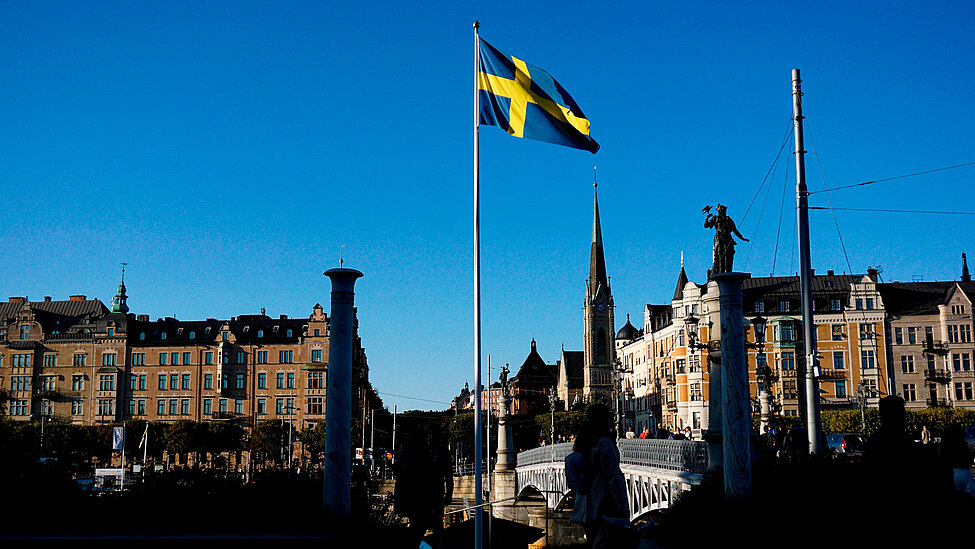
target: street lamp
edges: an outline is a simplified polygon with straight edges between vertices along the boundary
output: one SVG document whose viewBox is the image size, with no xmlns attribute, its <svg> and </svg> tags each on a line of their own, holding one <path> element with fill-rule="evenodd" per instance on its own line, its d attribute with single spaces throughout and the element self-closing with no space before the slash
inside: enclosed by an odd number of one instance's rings
<svg viewBox="0 0 975 549">
<path fill-rule="evenodd" d="M 769 387 L 772 377 L 772 373 L 768 366 L 765 351 L 765 338 L 767 323 L 767 319 L 759 315 L 750 320 L 754 331 L 754 343 L 745 343 L 746 349 L 753 349 L 757 351 L 756 358 L 756 378 L 759 393 L 760 427 L 760 432 L 765 432 L 769 429 L 770 415 L 770 401 L 771 397 Z"/>
</svg>

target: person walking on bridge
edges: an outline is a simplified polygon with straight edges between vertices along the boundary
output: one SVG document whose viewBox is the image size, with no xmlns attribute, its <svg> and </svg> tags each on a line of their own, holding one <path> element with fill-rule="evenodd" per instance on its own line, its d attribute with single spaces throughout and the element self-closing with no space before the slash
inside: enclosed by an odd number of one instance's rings
<svg viewBox="0 0 975 549">
<path fill-rule="evenodd" d="M 594 404 L 587 409 L 586 418 L 575 441 L 573 449 L 583 457 L 588 489 L 577 495 L 571 518 L 575 522 L 582 522 L 587 541 L 593 549 L 613 548 L 624 549 L 631 544 L 628 525 L 630 513 L 624 478 L 620 468 L 620 456 L 616 443 L 616 434 L 612 413 L 606 405 Z"/>
</svg>

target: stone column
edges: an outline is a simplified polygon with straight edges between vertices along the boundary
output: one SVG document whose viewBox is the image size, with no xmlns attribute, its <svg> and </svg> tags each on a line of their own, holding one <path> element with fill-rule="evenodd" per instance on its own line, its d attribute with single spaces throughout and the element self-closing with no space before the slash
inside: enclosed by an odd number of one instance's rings
<svg viewBox="0 0 975 549">
<path fill-rule="evenodd" d="M 502 387 L 502 393 L 498 424 L 498 440 L 497 461 L 492 485 L 493 489 L 492 501 L 500 501 L 497 505 L 492 506 L 494 516 L 510 520 L 515 519 L 514 502 L 517 487 L 516 468 L 517 455 L 513 447 L 512 429 L 508 420 L 508 413 L 510 405 L 510 397 L 506 387 Z"/>
<path fill-rule="evenodd" d="M 709 445 L 709 457 L 708 470 L 713 473 L 719 471 L 723 466 L 722 429 L 722 392 L 720 352 L 720 343 L 715 335 L 720 333 L 720 323 L 718 285 L 712 281 L 707 284 L 706 293 L 703 298 L 703 304 L 707 314 L 706 318 L 709 327 L 707 344 L 708 348 L 706 364 L 702 365 L 708 372 L 708 409 L 707 428 L 703 435 L 704 439 Z"/>
<path fill-rule="evenodd" d="M 743 501 L 751 497 L 751 474 L 750 453 L 751 409 L 745 353 L 742 308 L 742 282 L 751 275 L 744 273 L 723 273 L 711 277 L 719 286 L 721 327 L 722 436 L 724 471 L 724 486 L 726 499 Z"/>
<path fill-rule="evenodd" d="M 329 270 L 324 273 L 332 282 L 331 303 L 331 315 L 329 327 L 329 350 L 327 379 L 325 451 L 323 494 L 323 508 L 329 518 L 340 519 L 348 517 L 350 511 L 351 451 L 352 366 L 355 353 L 354 322 L 354 283 L 363 274 L 355 269 L 338 268 Z"/>
</svg>

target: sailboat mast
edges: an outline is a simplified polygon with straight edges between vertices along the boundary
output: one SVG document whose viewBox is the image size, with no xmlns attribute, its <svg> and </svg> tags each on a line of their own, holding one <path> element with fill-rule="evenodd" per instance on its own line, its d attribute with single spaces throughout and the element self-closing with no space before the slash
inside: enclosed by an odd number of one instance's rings
<svg viewBox="0 0 975 549">
<path fill-rule="evenodd" d="M 805 179 L 802 114 L 800 69 L 793 69 L 792 74 L 793 88 L 795 149 L 797 178 L 796 192 L 798 224 L 798 239 L 800 262 L 799 272 L 805 355 L 805 370 L 806 420 L 810 454 L 822 454 L 820 441 L 820 416 L 817 353 L 816 328 L 813 317 L 812 278 L 808 213 L 808 194 Z"/>
</svg>

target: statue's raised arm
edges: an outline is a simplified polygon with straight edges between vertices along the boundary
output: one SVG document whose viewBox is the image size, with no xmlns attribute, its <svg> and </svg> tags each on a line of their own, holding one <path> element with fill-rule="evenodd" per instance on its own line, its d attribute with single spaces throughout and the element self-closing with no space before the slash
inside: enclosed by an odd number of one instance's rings
<svg viewBox="0 0 975 549">
<path fill-rule="evenodd" d="M 734 222 L 726 213 L 727 207 L 719 203 L 716 208 L 717 214 L 710 214 L 710 206 L 705 207 L 701 212 L 706 214 L 704 228 L 715 228 L 712 274 L 731 272 L 733 268 L 733 261 L 736 242 L 734 236 L 743 241 L 749 241 L 738 230 Z"/>
</svg>

